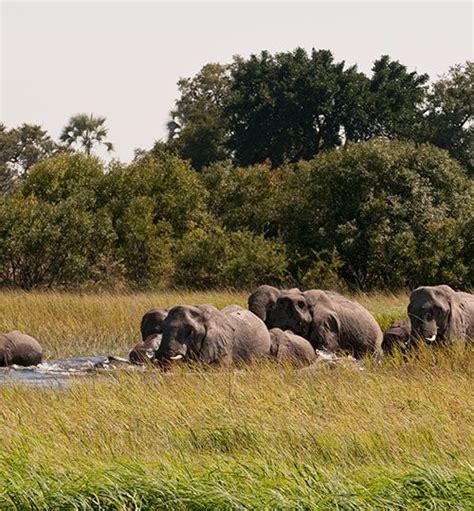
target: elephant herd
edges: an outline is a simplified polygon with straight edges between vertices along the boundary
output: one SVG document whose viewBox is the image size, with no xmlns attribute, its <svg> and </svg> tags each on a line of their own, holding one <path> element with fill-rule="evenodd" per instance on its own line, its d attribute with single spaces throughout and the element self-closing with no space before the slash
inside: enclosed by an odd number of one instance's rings
<svg viewBox="0 0 474 511">
<path fill-rule="evenodd" d="M 369 356 L 380 362 L 383 353 L 390 353 L 396 350 L 406 351 L 421 342 L 433 343 L 463 342 L 474 338 L 474 295 L 456 291 L 445 285 L 420 287 L 412 291 L 407 311 L 411 322 L 403 321 L 394 324 L 383 333 L 373 316 L 360 304 L 332 291 L 314 290 L 302 291 L 296 288 L 283 290 L 263 284 L 252 292 L 248 299 L 248 310 L 232 304 L 220 310 L 211 305 L 181 305 L 169 309 L 159 308 L 146 312 L 141 321 L 140 328 L 142 339 L 129 353 L 129 363 L 136 364 L 151 362 L 165 368 L 173 362 L 190 360 L 208 364 L 226 364 L 234 362 L 246 362 L 263 357 L 303 364 L 310 364 L 320 352 L 349 354 L 358 359 Z M 36 339 L 16 331 L 0 335 L 0 365 L 36 365 L 42 360 L 42 349 Z"/>
</svg>

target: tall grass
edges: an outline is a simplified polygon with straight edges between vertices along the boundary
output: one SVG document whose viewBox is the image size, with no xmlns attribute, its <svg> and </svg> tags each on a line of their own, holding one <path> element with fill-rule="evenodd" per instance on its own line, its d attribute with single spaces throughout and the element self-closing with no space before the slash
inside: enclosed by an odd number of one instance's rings
<svg viewBox="0 0 474 511">
<path fill-rule="evenodd" d="M 386 359 L 381 367 L 369 365 L 365 371 L 349 367 L 319 367 L 301 370 L 264 363 L 231 370 L 204 370 L 198 367 L 178 367 L 168 374 L 151 369 L 144 373 L 100 375 L 73 384 L 66 390 L 51 390 L 0 386 L 0 508 L 21 510 L 90 509 L 242 510 L 246 509 L 325 510 L 424 510 L 471 509 L 474 499 L 472 461 L 474 453 L 474 404 L 472 396 L 474 369 L 473 346 L 420 351 L 407 359 Z M 35 312 L 22 324 L 48 332 L 48 349 L 63 355 L 74 347 L 62 347 L 61 338 L 72 344 L 75 338 L 64 325 L 57 326 L 49 310 L 68 312 L 66 325 L 77 334 L 82 322 L 85 334 L 77 351 L 84 355 L 93 347 L 102 350 L 118 347 L 107 340 L 109 329 L 126 345 L 128 332 L 136 337 L 137 323 L 129 324 L 131 316 L 138 318 L 149 305 L 169 305 L 179 302 L 243 303 L 244 295 L 180 295 L 172 293 L 168 295 L 110 296 L 81 296 L 49 294 L 3 294 L 0 299 L 3 324 L 14 325 L 13 311 L 21 316 L 32 307 Z M 375 308 L 387 299 L 387 314 L 398 314 L 403 297 L 367 296 L 365 304 Z M 104 324 L 100 339 L 94 345 L 93 326 Z"/>
<path fill-rule="evenodd" d="M 233 303 L 246 307 L 248 293 L 224 292 L 184 292 L 174 291 L 163 293 L 123 294 L 79 294 L 52 292 L 0 292 L 0 332 L 18 329 L 26 332 L 37 338 L 45 348 L 45 355 L 49 358 L 106 354 L 125 354 L 139 339 L 139 325 L 142 314 L 152 307 L 169 307 L 180 304 L 210 303 L 220 308 Z M 379 322 L 382 328 L 386 328 L 393 321 L 406 315 L 406 294 L 375 293 L 377 294 L 359 294 L 353 297 L 370 310 Z"/>
</svg>

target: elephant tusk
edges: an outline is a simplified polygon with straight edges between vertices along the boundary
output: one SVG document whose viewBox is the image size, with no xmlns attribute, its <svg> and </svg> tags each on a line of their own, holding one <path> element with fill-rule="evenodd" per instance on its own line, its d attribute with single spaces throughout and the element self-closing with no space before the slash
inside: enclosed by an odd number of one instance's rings
<svg viewBox="0 0 474 511">
<path fill-rule="evenodd" d="M 436 334 L 434 334 L 434 335 L 428 338 L 429 337 L 424 338 L 427 340 L 425 341 L 432 342 L 436 339 Z"/>
<path fill-rule="evenodd" d="M 170 360 L 179 360 L 183 358 L 183 355 L 181 354 L 178 355 L 170 357 Z"/>
</svg>

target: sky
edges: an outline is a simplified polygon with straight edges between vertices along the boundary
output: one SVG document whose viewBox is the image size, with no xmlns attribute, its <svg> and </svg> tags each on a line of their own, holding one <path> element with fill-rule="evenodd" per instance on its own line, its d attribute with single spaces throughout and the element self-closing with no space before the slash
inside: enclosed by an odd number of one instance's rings
<svg viewBox="0 0 474 511">
<path fill-rule="evenodd" d="M 373 61 L 386 53 L 412 70 L 429 74 L 432 79 L 448 71 L 450 66 L 472 59 L 472 6 L 470 2 L 337 2 L 180 2 L 42 2 L 2 1 L 0 6 L 1 24 L 1 72 L 0 121 L 11 128 L 24 122 L 42 125 L 56 139 L 72 114 L 91 113 L 107 117 L 109 136 L 115 147 L 114 157 L 129 161 L 133 156 L 135 148 L 149 149 L 155 140 L 166 138 L 166 123 L 178 93 L 176 83 L 180 77 L 193 76 L 205 64 L 211 62 L 230 63 L 234 55 L 246 56 L 265 50 L 272 52 L 288 51 L 298 47 L 332 50 L 336 60 L 344 60 L 348 65 L 357 64 L 360 70 L 369 74 Z"/>
</svg>

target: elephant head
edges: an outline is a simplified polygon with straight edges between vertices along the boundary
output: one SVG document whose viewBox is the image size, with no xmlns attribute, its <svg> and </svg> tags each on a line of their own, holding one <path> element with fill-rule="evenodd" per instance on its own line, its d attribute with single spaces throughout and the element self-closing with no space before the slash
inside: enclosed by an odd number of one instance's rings
<svg viewBox="0 0 474 511">
<path fill-rule="evenodd" d="M 408 314 L 410 318 L 412 335 L 416 338 L 424 340 L 430 343 L 437 341 L 443 341 L 450 338 L 453 339 L 462 334 L 463 328 L 463 320 L 459 297 L 453 289 L 446 285 L 440 285 L 438 286 L 430 286 L 420 287 L 414 290 L 410 296 L 410 302 L 408 306 Z"/>
<path fill-rule="evenodd" d="M 271 313 L 268 322 L 270 328 L 279 328 L 283 330 L 290 330 L 295 334 L 308 339 L 309 330 L 312 321 L 311 306 L 304 293 L 297 289 L 281 292 Z"/>
<path fill-rule="evenodd" d="M 143 342 L 148 338 L 153 335 L 162 334 L 162 323 L 166 317 L 169 309 L 163 308 L 155 308 L 146 312 L 143 316 L 141 321 L 140 328 Z"/>
<path fill-rule="evenodd" d="M 227 346 L 233 334 L 222 315 L 216 308 L 210 305 L 200 305 L 198 306 L 178 306 L 171 309 L 163 323 L 163 335 L 160 346 L 156 354 L 158 361 L 182 360 L 186 359 L 197 360 L 209 364 L 216 362 L 226 355 Z"/>
<path fill-rule="evenodd" d="M 280 290 L 274 287 L 267 285 L 261 285 L 252 292 L 248 299 L 248 309 L 252 312 L 266 323 L 268 320 L 271 313 L 280 294 Z"/>
</svg>

